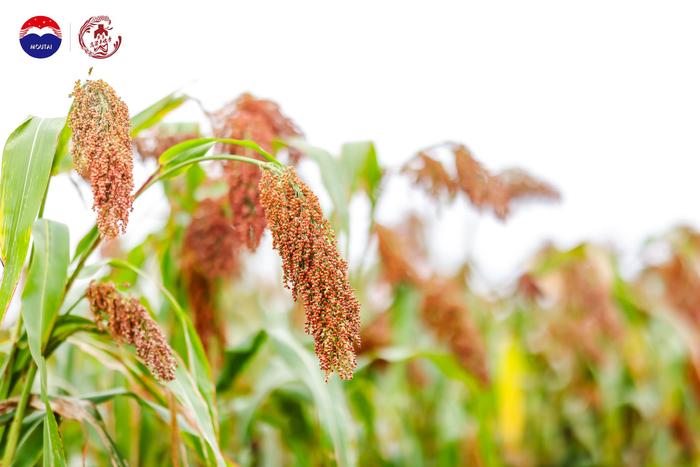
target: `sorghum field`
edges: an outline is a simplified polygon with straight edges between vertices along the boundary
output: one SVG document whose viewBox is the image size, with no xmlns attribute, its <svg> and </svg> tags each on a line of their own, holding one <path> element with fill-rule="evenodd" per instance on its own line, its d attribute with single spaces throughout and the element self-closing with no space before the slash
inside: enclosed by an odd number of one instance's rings
<svg viewBox="0 0 700 467">
<path fill-rule="evenodd" d="M 496 291 L 476 285 L 479 267 L 470 263 L 447 275 L 430 256 L 426 234 L 429 220 L 415 214 L 392 226 L 374 219 L 393 179 L 402 179 L 427 198 L 437 212 L 460 200 L 506 223 L 512 215 L 527 216 L 526 203 L 556 203 L 561 195 L 556 183 L 518 169 L 495 171 L 459 141 L 417 149 L 402 167 L 385 167 L 372 142 L 348 142 L 337 155 L 313 146 L 293 119 L 274 101 L 243 93 L 220 110 L 201 109 L 205 124 L 173 121 L 171 111 L 197 98 L 174 92 L 144 110 L 131 108 L 119 97 L 119 83 L 90 79 L 77 82 L 66 102 L 67 115 L 57 118 L 29 117 L 6 139 L 0 175 L 0 256 L 3 266 L 0 300 L 0 451 L 3 466 L 59 465 L 208 465 L 382 466 L 697 465 L 700 460 L 700 234 L 681 226 L 659 233 L 641 247 L 665 251 L 662 259 L 647 263 L 633 278 L 621 275 L 615 254 L 604 246 L 586 242 L 566 251 L 544 245 L 510 286 Z M 72 180 L 77 191 L 89 191 L 94 227 L 86 232 L 43 216 L 50 185 L 59 178 Z M 142 242 L 128 242 L 142 227 L 128 218 L 150 191 L 158 192 L 168 219 Z M 350 225 L 366 225 L 365 244 L 350 244 Z M 361 220 L 349 206 L 360 197 L 369 207 Z M 304 165 L 319 171 L 317 184 L 305 179 Z M 364 252 L 358 264 L 347 263 L 348 249 Z M 260 279 L 260 263 L 275 258 Z"/>
</svg>

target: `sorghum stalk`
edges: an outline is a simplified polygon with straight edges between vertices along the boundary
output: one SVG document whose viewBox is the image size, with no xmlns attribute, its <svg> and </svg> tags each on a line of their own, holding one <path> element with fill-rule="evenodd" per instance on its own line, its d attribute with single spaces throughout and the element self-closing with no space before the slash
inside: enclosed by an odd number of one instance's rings
<svg viewBox="0 0 700 467">
<path fill-rule="evenodd" d="M 2 465 L 11 465 L 15 452 L 25 412 L 37 370 L 37 365 L 30 361 L 30 367 L 26 377 L 25 381 L 10 429 L 3 458 Z"/>
</svg>

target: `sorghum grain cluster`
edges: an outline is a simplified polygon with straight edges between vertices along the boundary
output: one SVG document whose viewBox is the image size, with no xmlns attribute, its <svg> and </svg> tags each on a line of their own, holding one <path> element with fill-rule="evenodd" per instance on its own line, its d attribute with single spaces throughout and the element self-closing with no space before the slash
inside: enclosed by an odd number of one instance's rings
<svg viewBox="0 0 700 467">
<path fill-rule="evenodd" d="M 293 122 L 282 113 L 278 105 L 272 101 L 256 98 L 246 93 L 214 115 L 214 132 L 217 137 L 241 140 L 245 139 L 254 141 L 267 151 L 272 151 L 274 140 L 298 136 L 302 134 Z M 241 246 L 246 246 L 251 252 L 257 249 L 266 225 L 263 209 L 260 204 L 258 185 L 260 178 L 260 172 L 258 168 L 249 164 L 245 164 L 226 162 L 224 166 L 225 177 L 230 188 L 228 195 L 232 212 L 233 224 Z M 258 153 L 251 149 L 233 145 L 223 145 L 221 151 L 260 159 Z M 295 150 L 289 150 L 290 159 L 295 163 L 301 155 Z"/>
<path fill-rule="evenodd" d="M 186 269 L 194 269 L 200 274 L 208 278 L 229 277 L 236 273 L 239 267 L 239 255 L 237 234 L 227 211 L 229 209 L 224 200 L 205 199 L 199 204 L 185 233 L 183 248 L 183 261 Z"/>
<path fill-rule="evenodd" d="M 116 289 L 113 283 L 102 283 L 92 282 L 87 290 L 86 295 L 97 326 L 102 331 L 108 332 L 116 341 L 133 345 L 139 358 L 159 380 L 166 382 L 174 380 L 177 364 L 172 350 L 158 325 L 137 299 L 129 297 L 123 297 Z"/>
<path fill-rule="evenodd" d="M 480 210 L 490 209 L 498 219 L 504 220 L 509 216 L 513 202 L 533 198 L 557 200 L 561 197 L 555 188 L 520 169 L 509 169 L 493 174 L 473 156 L 467 147 L 461 144 L 449 143 L 444 145 L 453 153 L 455 174 L 453 177 L 441 162 L 430 156 L 428 151 L 420 151 L 403 169 L 404 173 L 411 175 L 415 184 L 422 187 L 434 198 L 445 196 L 449 199 L 453 199 L 459 191 L 464 193 L 474 207 Z"/>
<path fill-rule="evenodd" d="M 355 349 L 360 343 L 360 306 L 349 283 L 347 265 L 338 252 L 334 233 L 323 214 L 316 196 L 299 178 L 293 168 L 274 170 L 265 170 L 260 181 L 261 201 L 273 239 L 273 245 L 282 258 L 285 286 L 291 289 L 294 298 L 304 303 L 306 318 L 305 331 L 314 337 L 315 350 L 320 360 L 320 366 L 327 376 L 334 371 L 343 379 L 351 379 L 356 364 Z"/>
<path fill-rule="evenodd" d="M 422 314 L 423 320 L 439 339 L 447 343 L 462 365 L 476 376 L 482 383 L 487 384 L 489 380 L 488 370 L 487 369 L 485 348 L 476 326 L 471 320 L 461 292 L 454 282 L 441 278 L 433 278 L 426 283 L 422 308 Z"/>
<path fill-rule="evenodd" d="M 216 306 L 216 296 L 215 283 L 212 279 L 201 274 L 195 270 L 185 270 L 184 275 L 187 288 L 188 299 L 193 312 L 195 328 L 207 353 L 211 350 L 213 342 L 217 344 L 218 348 L 222 349 L 225 348 L 226 340 L 225 328 L 220 321 L 219 316 L 219 311 Z"/>
<path fill-rule="evenodd" d="M 72 150 L 74 167 L 81 176 L 90 182 L 93 194 L 93 210 L 97 212 L 97 224 L 101 235 L 109 239 L 115 238 L 121 233 L 125 233 L 132 207 L 133 173 L 133 159 L 128 108 L 107 83 L 101 80 L 96 81 L 76 82 L 72 95 L 74 99 L 69 115 L 69 124 L 72 131 Z"/>
</svg>

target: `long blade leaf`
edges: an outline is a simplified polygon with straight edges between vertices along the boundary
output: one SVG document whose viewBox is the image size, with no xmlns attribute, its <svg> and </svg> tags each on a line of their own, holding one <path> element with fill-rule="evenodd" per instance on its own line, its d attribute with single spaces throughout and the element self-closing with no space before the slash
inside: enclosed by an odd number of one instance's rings
<svg viewBox="0 0 700 467">
<path fill-rule="evenodd" d="M 39 212 L 48 184 L 61 130 L 65 122 L 64 118 L 47 119 L 30 117 L 11 134 L 4 148 L 0 178 L 0 257 L 5 265 L 0 286 L 0 323 L 4 316 L 16 288 L 28 251 L 32 226 Z"/>
<path fill-rule="evenodd" d="M 66 225 L 44 219 L 39 219 L 34 224 L 33 232 L 34 244 L 34 252 L 22 298 L 22 313 L 27 333 L 30 351 L 38 364 L 45 346 L 49 338 L 49 334 L 57 317 L 63 295 L 69 260 L 69 233 Z"/>
</svg>

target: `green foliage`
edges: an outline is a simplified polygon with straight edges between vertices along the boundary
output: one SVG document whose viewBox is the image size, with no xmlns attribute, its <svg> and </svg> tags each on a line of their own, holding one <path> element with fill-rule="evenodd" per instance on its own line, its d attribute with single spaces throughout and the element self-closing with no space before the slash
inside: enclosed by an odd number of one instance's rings
<svg viewBox="0 0 700 467">
<path fill-rule="evenodd" d="M 4 147 L 0 177 L 0 257 L 4 266 L 2 281 L 0 285 L 0 322 L 4 316 L 18 282 L 28 251 L 32 226 L 40 211 L 47 189 L 52 166 L 58 143 L 58 138 L 64 124 L 64 118 L 50 119 L 31 117 L 26 120 L 11 134 Z"/>
<path fill-rule="evenodd" d="M 22 298 L 22 313 L 28 338 L 29 347 L 35 361 L 38 365 L 44 349 L 48 341 L 55 322 L 57 318 L 66 282 L 69 257 L 69 231 L 65 225 L 44 219 L 38 219 L 34 225 L 34 252 Z"/>
<path fill-rule="evenodd" d="M 144 130 L 154 126 L 161 122 L 165 116 L 182 105 L 187 100 L 187 96 L 174 92 L 169 94 L 136 115 L 131 120 L 131 136 L 135 137 Z"/>
</svg>

